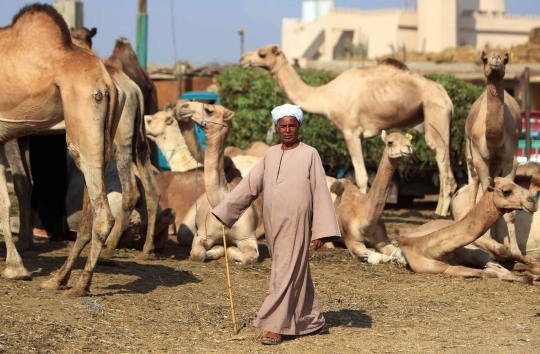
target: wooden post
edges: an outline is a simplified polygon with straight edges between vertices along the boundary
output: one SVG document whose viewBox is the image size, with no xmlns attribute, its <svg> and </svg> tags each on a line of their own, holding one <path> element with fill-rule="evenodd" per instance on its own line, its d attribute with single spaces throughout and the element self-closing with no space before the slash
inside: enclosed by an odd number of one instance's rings
<svg viewBox="0 0 540 354">
<path fill-rule="evenodd" d="M 136 50 L 139 63 L 144 70 L 147 66 L 147 45 L 148 23 L 148 16 L 146 12 L 147 7 L 146 4 L 146 0 L 138 0 L 137 26 L 136 30 L 137 36 Z"/>
<path fill-rule="evenodd" d="M 530 87 L 530 68 L 526 67 L 524 72 L 525 100 L 525 106 L 526 142 L 525 154 L 527 161 L 530 161 L 531 153 L 531 138 L 530 129 L 531 131 L 530 122 L 531 98 Z"/>
</svg>

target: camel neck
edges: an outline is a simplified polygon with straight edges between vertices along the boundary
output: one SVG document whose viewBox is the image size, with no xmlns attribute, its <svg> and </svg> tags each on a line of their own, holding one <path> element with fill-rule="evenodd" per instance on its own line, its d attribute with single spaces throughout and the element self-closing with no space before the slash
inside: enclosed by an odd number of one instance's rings
<svg viewBox="0 0 540 354">
<path fill-rule="evenodd" d="M 186 143 L 188 149 L 190 153 L 193 157 L 197 156 L 198 158 L 197 160 L 202 163 L 204 160 L 205 150 L 200 146 L 198 141 L 196 135 L 194 124 L 192 121 L 186 122 L 188 123 L 182 122 L 179 123 L 180 129 Z"/>
<path fill-rule="evenodd" d="M 212 208 L 214 208 L 228 195 L 228 187 L 224 171 L 224 153 L 227 137 L 230 129 L 228 126 L 212 125 L 206 133 L 206 137 L 207 147 L 204 160 L 205 170 L 204 176 L 205 182 L 205 187 L 208 200 Z"/>
<path fill-rule="evenodd" d="M 486 231 L 504 214 L 494 205 L 493 198 L 494 191 L 486 190 L 481 198 L 475 206 L 465 217 L 454 224 L 443 229 L 435 232 L 434 236 L 435 236 L 444 229 L 452 228 L 451 232 L 456 235 L 460 235 L 459 239 L 463 242 L 459 246 L 460 248 L 473 242 L 486 233 Z"/>
<path fill-rule="evenodd" d="M 496 78 L 488 78 L 486 96 L 487 103 L 486 126 L 486 141 L 489 147 L 497 148 L 502 146 L 504 139 L 504 89 L 502 79 Z"/>
<path fill-rule="evenodd" d="M 156 139 L 156 143 L 163 154 L 172 171 L 184 172 L 197 168 L 197 161 L 193 157 L 189 151 L 182 135 L 179 132 L 176 136 L 169 134 L 167 139 L 160 138 Z"/>
<path fill-rule="evenodd" d="M 392 177 L 401 158 L 390 159 L 388 155 L 388 148 L 385 148 L 373 183 L 367 194 L 368 201 L 366 206 L 368 211 L 365 215 L 365 220 L 368 221 L 376 220 L 380 218 L 383 212 L 386 202 Z"/>
<path fill-rule="evenodd" d="M 288 63 L 284 57 L 276 65 L 275 70 L 270 70 L 271 74 L 277 82 L 279 86 L 283 89 L 288 98 L 295 104 L 300 105 L 303 111 L 323 115 L 328 117 L 328 113 L 326 99 L 325 86 L 317 87 L 308 86 L 305 82 L 304 83 L 290 63 Z"/>
</svg>

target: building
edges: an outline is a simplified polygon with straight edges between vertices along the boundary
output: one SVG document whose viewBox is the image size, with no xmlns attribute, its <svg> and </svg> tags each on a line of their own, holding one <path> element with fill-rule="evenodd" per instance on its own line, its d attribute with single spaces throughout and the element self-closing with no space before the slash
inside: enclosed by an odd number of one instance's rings
<svg viewBox="0 0 540 354">
<path fill-rule="evenodd" d="M 522 16 L 506 14 L 506 0 L 417 0 L 414 8 L 370 10 L 335 8 L 335 0 L 304 0 L 302 6 L 302 19 L 283 18 L 282 23 L 282 49 L 291 62 L 296 59 L 301 63 L 306 60 L 316 60 L 329 61 L 343 59 L 349 54 L 373 58 L 401 50 L 421 52 L 439 52 L 446 48 L 464 45 L 470 45 L 478 49 L 500 47 L 510 48 L 516 45 L 527 41 L 531 29 L 540 26 L 540 16 Z"/>
</svg>

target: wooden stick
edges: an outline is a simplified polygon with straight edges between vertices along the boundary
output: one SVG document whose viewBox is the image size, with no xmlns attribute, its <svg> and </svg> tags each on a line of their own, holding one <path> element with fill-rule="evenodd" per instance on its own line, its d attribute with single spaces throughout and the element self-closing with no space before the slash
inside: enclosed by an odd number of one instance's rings
<svg viewBox="0 0 540 354">
<path fill-rule="evenodd" d="M 233 299 L 232 290 L 231 285 L 229 268 L 228 263 L 227 246 L 226 242 L 225 229 L 223 224 L 222 227 L 222 231 L 225 255 L 226 269 L 227 276 L 228 286 L 230 301 L 231 310 L 232 314 L 232 319 L 234 332 L 235 336 L 238 333 L 235 313 Z"/>
</svg>

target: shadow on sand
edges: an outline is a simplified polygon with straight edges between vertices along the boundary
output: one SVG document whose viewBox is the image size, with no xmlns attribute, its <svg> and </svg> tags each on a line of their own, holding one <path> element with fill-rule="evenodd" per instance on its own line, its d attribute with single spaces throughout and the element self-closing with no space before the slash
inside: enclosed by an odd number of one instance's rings
<svg viewBox="0 0 540 354">
<path fill-rule="evenodd" d="M 323 313 L 323 317 L 324 316 L 329 327 L 345 327 L 368 328 L 372 328 L 372 318 L 362 310 L 342 309 L 338 311 L 328 311 Z"/>
</svg>

